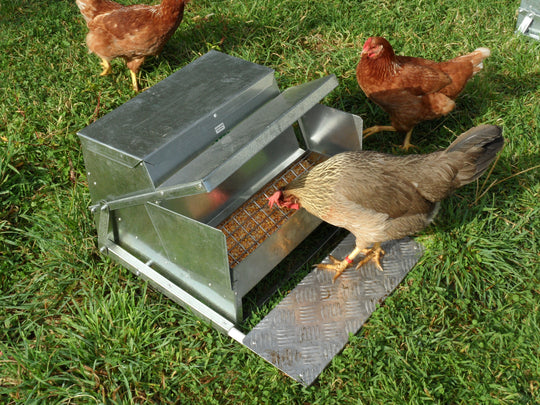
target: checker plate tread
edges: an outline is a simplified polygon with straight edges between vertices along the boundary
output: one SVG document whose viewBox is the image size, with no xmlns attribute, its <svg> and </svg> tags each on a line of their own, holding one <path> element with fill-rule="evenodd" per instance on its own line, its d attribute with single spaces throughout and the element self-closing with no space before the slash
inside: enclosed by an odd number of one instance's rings
<svg viewBox="0 0 540 405">
<path fill-rule="evenodd" d="M 277 306 L 246 335 L 243 342 L 246 346 L 291 377 L 305 385 L 311 385 L 332 359 L 336 355 L 342 350 L 348 341 L 350 334 L 356 334 L 369 317 L 384 300 L 399 284 L 416 263 L 422 254 L 422 247 L 410 238 L 387 242 L 381 246 L 387 252 L 382 260 L 384 271 L 380 271 L 370 262 L 358 270 L 352 267 L 344 271 L 333 284 L 333 272 L 315 269 L 304 278 Z M 354 249 L 354 236 L 350 234 L 331 253 L 334 257 L 343 258 Z M 323 262 L 329 262 L 328 256 Z"/>
</svg>

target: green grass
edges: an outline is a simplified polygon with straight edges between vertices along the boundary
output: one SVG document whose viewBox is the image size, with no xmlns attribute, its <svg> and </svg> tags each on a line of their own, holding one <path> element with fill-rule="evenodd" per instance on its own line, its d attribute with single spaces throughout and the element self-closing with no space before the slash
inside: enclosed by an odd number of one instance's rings
<svg viewBox="0 0 540 405">
<path fill-rule="evenodd" d="M 507 143 L 489 179 L 465 187 L 443 203 L 437 221 L 415 238 L 426 247 L 421 261 L 310 388 L 303 388 L 245 348 L 211 328 L 209 324 L 150 289 L 130 272 L 99 254 L 96 245 L 96 232 L 88 208 L 90 201 L 77 131 L 133 97 L 128 71 L 122 61 L 113 62 L 114 74 L 101 78 L 98 57 L 88 54 L 84 41 L 86 28 L 74 1 L 14 0 L 0 4 L 0 309 L 0 402 L 8 404 L 29 403 L 81 404 L 106 403 L 247 403 L 341 404 L 350 403 L 489 403 L 532 404 L 540 402 L 540 267 L 539 263 L 540 193 L 538 169 L 528 170 L 540 164 L 540 43 L 514 34 L 519 0 L 428 1 L 420 0 L 313 1 L 309 0 L 194 1 L 187 9 L 184 21 L 159 58 L 149 58 L 141 73 L 141 87 L 151 86 L 213 48 L 274 69 L 281 89 L 334 73 L 341 83 L 323 103 L 362 116 L 365 126 L 387 122 L 387 116 L 360 92 L 353 73 L 363 41 L 370 35 L 386 35 L 399 53 L 443 60 L 485 45 L 493 51 L 484 68 L 467 86 L 451 115 L 416 127 L 412 138 L 422 154 L 447 146 L 455 136 L 476 124 L 501 124 Z M 392 144 L 400 144 L 403 136 L 384 132 L 367 139 L 364 148 L 400 153 Z M 280 299 L 276 298 L 247 321 L 247 326 Z"/>
</svg>

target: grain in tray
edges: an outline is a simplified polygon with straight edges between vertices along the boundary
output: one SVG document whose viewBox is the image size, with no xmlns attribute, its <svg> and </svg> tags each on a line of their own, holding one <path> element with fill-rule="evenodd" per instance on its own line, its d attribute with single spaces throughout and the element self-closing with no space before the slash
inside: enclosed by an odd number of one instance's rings
<svg viewBox="0 0 540 405">
<path fill-rule="evenodd" d="M 315 153 L 311 153 L 291 165 L 281 174 L 264 186 L 262 190 L 254 195 L 222 223 L 218 228 L 224 232 L 228 251 L 229 265 L 233 267 L 240 262 L 252 252 L 269 236 L 274 232 L 292 215 L 294 211 L 284 211 L 278 208 L 270 210 L 267 204 L 267 200 L 273 193 L 293 180 L 312 166 L 324 160 L 325 156 Z"/>
</svg>

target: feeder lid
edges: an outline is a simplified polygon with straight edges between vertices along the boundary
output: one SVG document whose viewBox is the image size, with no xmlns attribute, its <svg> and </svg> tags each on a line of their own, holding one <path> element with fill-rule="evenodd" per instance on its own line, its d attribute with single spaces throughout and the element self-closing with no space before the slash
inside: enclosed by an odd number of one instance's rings
<svg viewBox="0 0 540 405">
<path fill-rule="evenodd" d="M 245 114 L 247 110 L 243 104 L 252 103 L 256 97 L 259 104 L 265 102 L 267 98 L 279 92 L 275 84 L 274 73 L 272 69 L 215 51 L 211 51 L 204 55 L 138 95 L 80 131 L 79 136 L 88 142 L 92 149 L 112 159 L 132 167 L 143 161 L 158 167 L 163 161 L 173 159 L 178 163 L 190 158 L 194 153 L 212 143 L 218 137 L 219 131 L 227 125 L 227 120 L 242 119 L 237 114 Z M 265 92 L 271 94 L 260 97 Z"/>
</svg>

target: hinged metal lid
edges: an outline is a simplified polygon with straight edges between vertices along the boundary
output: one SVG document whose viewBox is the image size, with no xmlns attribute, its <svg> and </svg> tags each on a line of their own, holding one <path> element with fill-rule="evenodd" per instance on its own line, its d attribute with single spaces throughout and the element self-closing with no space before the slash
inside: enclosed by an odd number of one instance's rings
<svg viewBox="0 0 540 405">
<path fill-rule="evenodd" d="M 232 126 L 279 93 L 272 69 L 215 51 L 211 51 L 145 91 L 80 131 L 79 136 L 86 141 L 87 147 L 117 162 L 133 167 L 143 161 L 147 163 L 150 174 L 157 182 L 181 162 L 187 161 L 198 151 L 212 143 L 222 135 Z"/>
</svg>

